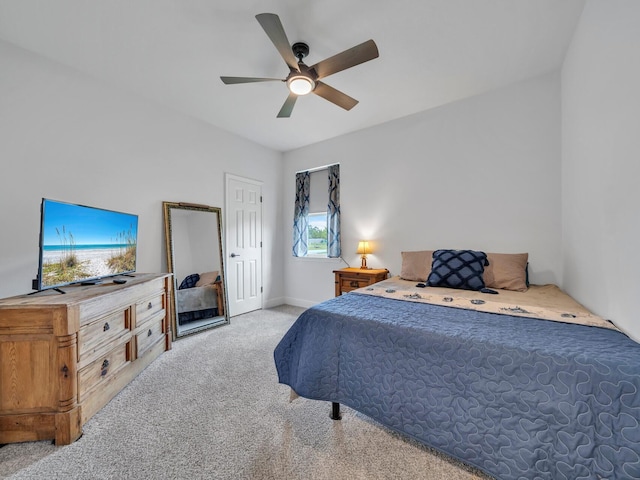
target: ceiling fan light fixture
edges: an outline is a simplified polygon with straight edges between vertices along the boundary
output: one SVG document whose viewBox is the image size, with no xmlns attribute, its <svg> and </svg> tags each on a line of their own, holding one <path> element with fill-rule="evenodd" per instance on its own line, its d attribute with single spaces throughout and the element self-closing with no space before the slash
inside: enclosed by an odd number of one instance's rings
<svg viewBox="0 0 640 480">
<path fill-rule="evenodd" d="M 287 85 L 291 93 L 298 95 L 304 95 L 308 94 L 314 90 L 315 86 L 315 82 L 310 78 L 304 75 L 294 75 L 287 79 Z"/>
</svg>

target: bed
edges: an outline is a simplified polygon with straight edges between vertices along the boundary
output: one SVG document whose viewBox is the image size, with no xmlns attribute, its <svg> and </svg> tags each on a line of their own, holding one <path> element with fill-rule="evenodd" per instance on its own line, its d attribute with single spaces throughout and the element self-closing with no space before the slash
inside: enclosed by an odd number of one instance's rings
<svg viewBox="0 0 640 480">
<path fill-rule="evenodd" d="M 213 271 L 200 274 L 192 274 L 185 277 L 176 291 L 176 306 L 178 314 L 178 324 L 183 325 L 195 321 L 224 315 L 224 307 L 222 287 L 220 277 L 217 271 Z"/>
<path fill-rule="evenodd" d="M 496 294 L 436 286 L 417 287 L 416 281 L 395 277 L 313 306 L 299 317 L 277 346 L 274 355 L 280 383 L 289 385 L 297 396 L 347 405 L 386 426 L 501 479 L 539 478 L 544 479 L 606 479 L 640 478 L 640 347 L 612 324 L 592 314 L 553 285 L 527 286 L 524 292 L 495 288 Z"/>
</svg>

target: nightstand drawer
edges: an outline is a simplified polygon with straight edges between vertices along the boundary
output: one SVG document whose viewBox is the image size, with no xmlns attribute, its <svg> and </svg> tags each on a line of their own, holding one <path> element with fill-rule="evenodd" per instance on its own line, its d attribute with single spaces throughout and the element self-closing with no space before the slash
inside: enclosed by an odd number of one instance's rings
<svg viewBox="0 0 640 480">
<path fill-rule="evenodd" d="M 340 290 L 344 293 L 356 289 L 368 286 L 370 283 L 369 279 L 365 278 L 349 277 L 340 277 Z"/>
<path fill-rule="evenodd" d="M 365 287 L 386 279 L 388 275 L 388 270 L 384 269 L 370 269 L 346 268 L 334 271 L 335 277 L 335 295 L 338 296 L 356 289 Z"/>
</svg>

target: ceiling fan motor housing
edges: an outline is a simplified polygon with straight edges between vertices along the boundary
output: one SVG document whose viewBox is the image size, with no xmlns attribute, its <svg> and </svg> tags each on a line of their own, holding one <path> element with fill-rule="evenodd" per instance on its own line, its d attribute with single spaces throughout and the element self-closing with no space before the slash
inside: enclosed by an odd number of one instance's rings
<svg viewBox="0 0 640 480">
<path fill-rule="evenodd" d="M 299 72 L 292 69 L 286 80 L 289 90 L 296 95 L 306 95 L 315 89 L 316 83 L 316 77 L 315 72 L 311 71 L 303 62 L 303 60 L 309 53 L 309 47 L 306 43 L 300 42 L 292 44 L 292 51 L 294 55 L 298 60 L 298 64 Z"/>
<path fill-rule="evenodd" d="M 301 42 L 297 42 L 292 45 L 292 50 L 294 54 L 295 57 L 299 59 L 298 60 L 300 63 L 304 57 L 305 58 L 309 53 L 309 46 L 305 43 Z"/>
</svg>

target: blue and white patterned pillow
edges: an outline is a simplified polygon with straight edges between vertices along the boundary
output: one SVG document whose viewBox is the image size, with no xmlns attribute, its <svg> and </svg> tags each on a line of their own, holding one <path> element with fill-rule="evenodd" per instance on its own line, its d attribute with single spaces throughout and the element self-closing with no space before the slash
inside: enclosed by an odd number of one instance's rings
<svg viewBox="0 0 640 480">
<path fill-rule="evenodd" d="M 436 250 L 433 254 L 431 271 L 427 279 L 427 285 L 432 286 L 453 288 L 471 290 L 480 290 L 486 287 L 483 279 L 484 267 L 489 265 L 485 252 L 469 250 Z"/>
<path fill-rule="evenodd" d="M 195 273 L 195 274 L 188 275 L 181 283 L 179 287 L 178 286 L 179 291 L 181 289 L 192 288 L 196 286 L 196 284 L 200 278 L 199 274 Z"/>
</svg>

